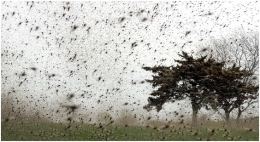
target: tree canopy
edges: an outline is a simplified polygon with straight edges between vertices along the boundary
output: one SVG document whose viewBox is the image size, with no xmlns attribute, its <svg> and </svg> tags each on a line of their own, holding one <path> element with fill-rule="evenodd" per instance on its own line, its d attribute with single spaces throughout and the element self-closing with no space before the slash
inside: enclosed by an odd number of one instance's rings
<svg viewBox="0 0 260 142">
<path fill-rule="evenodd" d="M 210 54 L 218 61 L 224 61 L 226 62 L 225 66 L 230 67 L 235 63 L 240 67 L 247 70 L 249 74 L 244 76 L 243 78 L 243 82 L 249 84 L 258 84 L 258 80 L 259 64 L 259 33 L 258 31 L 254 31 L 248 32 L 243 29 L 237 29 L 232 33 L 221 37 L 221 38 L 217 39 L 215 38 L 210 41 L 212 42 L 208 42 L 211 50 L 207 50 L 208 48 L 204 48 L 200 54 Z M 238 103 L 239 107 L 237 107 L 237 123 L 239 122 L 239 118 L 240 118 L 243 112 L 244 112 L 250 107 L 255 108 L 251 105 L 259 101 L 256 97 L 259 95 L 254 95 L 253 97 L 248 99 L 242 103 Z"/>
<path fill-rule="evenodd" d="M 196 125 L 197 114 L 199 110 L 203 107 L 207 109 L 211 108 L 215 109 L 219 108 L 224 109 L 229 119 L 229 113 L 235 108 L 236 108 L 247 99 L 251 97 L 258 91 L 258 87 L 251 84 L 247 84 L 242 81 L 243 77 L 244 77 L 250 73 L 246 70 L 241 70 L 240 67 L 235 64 L 231 67 L 227 68 L 224 61 L 220 62 L 216 61 L 212 57 L 202 56 L 198 58 L 194 58 L 192 55 L 188 55 L 185 51 L 178 55 L 183 58 L 180 60 L 174 60 L 178 63 L 177 66 L 171 66 L 167 67 L 165 66 L 143 67 L 144 70 L 151 71 L 155 74 L 151 80 L 145 80 L 150 83 L 151 83 L 153 87 L 159 88 L 155 90 L 150 94 L 152 96 L 148 98 L 148 104 L 143 108 L 149 111 L 155 107 L 157 111 L 161 110 L 163 105 L 168 101 L 173 101 L 186 99 L 190 99 L 193 112 L 193 124 Z"/>
</svg>

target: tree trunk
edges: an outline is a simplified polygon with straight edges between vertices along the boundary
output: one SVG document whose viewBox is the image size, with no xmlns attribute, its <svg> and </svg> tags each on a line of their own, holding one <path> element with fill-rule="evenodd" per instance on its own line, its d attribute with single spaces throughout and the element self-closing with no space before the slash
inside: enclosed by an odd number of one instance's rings
<svg viewBox="0 0 260 142">
<path fill-rule="evenodd" d="M 226 115 L 225 119 L 228 127 L 229 125 L 230 127 L 230 112 L 229 111 L 225 111 L 225 117 Z"/>
<path fill-rule="evenodd" d="M 242 112 L 242 111 L 239 107 L 238 110 L 238 114 L 236 120 L 236 124 L 238 125 L 239 124 L 239 120 L 241 116 Z"/>
<path fill-rule="evenodd" d="M 192 119 L 192 127 L 197 127 L 197 119 L 198 109 L 193 108 Z"/>
</svg>

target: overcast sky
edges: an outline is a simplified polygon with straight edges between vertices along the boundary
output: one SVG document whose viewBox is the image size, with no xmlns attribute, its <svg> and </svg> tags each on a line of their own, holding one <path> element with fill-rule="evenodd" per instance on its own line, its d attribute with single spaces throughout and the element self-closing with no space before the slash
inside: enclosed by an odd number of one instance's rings
<svg viewBox="0 0 260 142">
<path fill-rule="evenodd" d="M 178 59 L 177 53 L 182 51 L 197 52 L 206 45 L 210 38 L 216 38 L 228 34 L 237 29 L 243 29 L 248 32 L 258 30 L 259 14 L 258 2 L 212 2 L 143 2 L 29 2 L 2 2 L 1 9 L 1 54 L 1 91 L 2 99 L 15 89 L 11 96 L 21 101 L 21 105 L 31 112 L 37 110 L 47 114 L 52 110 L 57 110 L 61 104 L 69 104 L 74 103 L 81 106 L 80 110 L 86 114 L 97 111 L 101 112 L 112 106 L 110 113 L 116 115 L 120 109 L 129 109 L 136 113 L 142 112 L 145 116 L 146 111 L 142 109 L 153 88 L 147 83 L 141 83 L 146 79 L 151 78 L 151 73 L 142 70 L 142 66 L 165 65 L 174 64 L 174 59 Z M 165 115 L 164 111 L 180 110 L 176 105 L 165 105 L 165 109 L 159 115 Z M 74 94 L 73 102 L 67 102 L 67 94 Z M 183 103 L 180 107 L 186 107 Z"/>
</svg>

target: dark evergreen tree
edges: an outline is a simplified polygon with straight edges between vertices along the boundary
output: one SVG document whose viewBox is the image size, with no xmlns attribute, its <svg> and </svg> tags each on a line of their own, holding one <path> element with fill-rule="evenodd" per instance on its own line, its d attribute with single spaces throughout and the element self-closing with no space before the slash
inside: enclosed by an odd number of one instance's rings
<svg viewBox="0 0 260 142">
<path fill-rule="evenodd" d="M 212 108 L 217 109 L 219 108 L 224 110 L 225 112 L 225 119 L 228 124 L 229 124 L 230 114 L 232 110 L 239 107 L 244 104 L 246 100 L 253 99 L 257 99 L 256 93 L 257 93 L 259 88 L 258 85 L 249 84 L 243 81 L 243 79 L 249 75 L 250 75 L 250 72 L 246 70 L 241 70 L 240 67 L 236 66 L 236 64 L 235 64 L 231 67 L 227 68 L 223 68 L 222 71 L 216 74 L 211 74 L 211 79 L 214 80 L 214 85 L 210 86 L 210 90 L 214 90 L 215 94 L 215 101 L 211 101 L 211 104 Z"/>
<path fill-rule="evenodd" d="M 154 106 L 158 112 L 162 109 L 163 104 L 169 101 L 173 102 L 177 100 L 190 99 L 191 104 L 192 108 L 192 126 L 197 126 L 197 115 L 199 110 L 203 107 L 207 109 L 217 109 L 219 108 L 224 109 L 226 116 L 227 123 L 229 121 L 229 117 L 230 113 L 233 109 L 238 107 L 247 99 L 251 97 L 252 99 L 252 94 L 259 90 L 257 86 L 245 84 L 242 80 L 244 76 L 249 74 L 246 70 L 240 70 L 240 68 L 235 65 L 230 68 L 225 68 L 225 62 L 219 62 L 215 61 L 212 57 L 202 56 L 196 59 L 192 56 L 187 54 L 185 51 L 178 55 L 183 58 L 180 60 L 174 60 L 179 64 L 176 66 L 170 66 L 168 67 L 164 66 L 144 67 L 142 68 L 148 71 L 151 71 L 155 74 L 151 80 L 145 80 L 150 83 L 151 83 L 153 87 L 158 87 L 150 95 L 152 96 L 148 98 L 148 104 L 143 108 L 150 111 Z"/>
<path fill-rule="evenodd" d="M 193 113 L 192 116 L 192 125 L 196 127 L 197 121 L 197 114 L 201 107 L 208 105 L 208 101 L 213 95 L 207 86 L 214 83 L 207 76 L 216 70 L 221 70 L 224 64 L 225 63 L 220 63 L 216 62 L 213 58 L 207 58 L 207 56 L 202 56 L 196 59 L 189 55 L 185 52 L 181 52 L 183 53 L 178 55 L 184 59 L 182 60 L 175 60 L 178 64 L 177 66 L 163 67 L 165 66 L 145 67 L 142 68 L 148 71 L 151 71 L 157 75 L 154 75 L 152 80 L 146 80 L 154 87 L 159 87 L 158 89 L 153 91 L 150 95 L 154 97 L 148 97 L 148 105 L 144 106 L 145 109 L 150 110 L 155 106 L 158 112 L 162 109 L 163 104 L 167 101 L 172 100 L 172 101 L 185 99 L 188 98 L 190 99 Z"/>
</svg>

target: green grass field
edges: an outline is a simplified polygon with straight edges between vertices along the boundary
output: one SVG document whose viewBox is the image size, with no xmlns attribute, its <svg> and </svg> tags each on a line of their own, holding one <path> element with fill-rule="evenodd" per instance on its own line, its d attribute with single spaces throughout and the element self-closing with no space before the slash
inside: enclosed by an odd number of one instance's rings
<svg viewBox="0 0 260 142">
<path fill-rule="evenodd" d="M 219 140 L 223 141 L 230 140 L 241 140 L 259 141 L 259 131 L 252 129 L 229 129 L 218 127 L 220 128 L 207 128 L 203 127 L 193 128 L 186 127 L 183 125 L 166 125 L 166 127 L 158 127 L 152 126 L 148 127 L 142 126 L 117 126 L 113 125 L 105 126 L 101 126 L 88 124 L 74 123 L 68 128 L 68 124 L 63 123 L 35 122 L 21 122 L 9 121 L 7 122 L 1 122 L 1 140 L 6 141 L 21 141 L 19 140 L 28 141 L 34 140 L 49 141 L 66 140 L 75 141 L 73 140 L 82 141 L 80 140 L 89 141 L 102 140 L 119 141 L 126 141 L 130 140 L 137 141 L 141 140 L 144 141 L 157 141 L 162 140 L 173 141 L 177 141 L 212 140 Z"/>
</svg>

